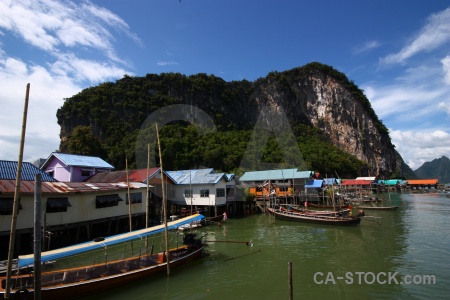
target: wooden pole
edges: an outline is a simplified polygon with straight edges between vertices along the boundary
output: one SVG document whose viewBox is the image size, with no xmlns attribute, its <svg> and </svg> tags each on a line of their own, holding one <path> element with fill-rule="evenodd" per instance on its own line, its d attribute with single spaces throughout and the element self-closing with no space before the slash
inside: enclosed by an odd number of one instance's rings
<svg viewBox="0 0 450 300">
<path fill-rule="evenodd" d="M 163 168 L 162 159 L 162 155 L 160 142 L 159 135 L 158 126 L 156 123 L 156 131 L 157 135 L 158 147 L 160 162 L 160 168 L 162 183 L 161 181 L 162 186 L 163 206 L 164 217 L 165 237 L 166 256 L 167 264 L 167 275 L 170 275 L 170 267 L 169 246 L 168 230 L 167 221 L 167 201 L 165 193 L 164 184 Z"/>
<path fill-rule="evenodd" d="M 150 143 L 148 144 L 147 155 L 147 170 L 146 189 L 146 211 L 145 224 L 145 228 L 148 228 L 149 224 L 150 203 L 149 194 L 149 178 L 150 158 Z M 146 236 L 145 241 L 145 247 L 148 252 L 148 236 Z"/>
<path fill-rule="evenodd" d="M 18 165 L 16 175 L 16 181 L 14 198 L 11 225 L 9 246 L 8 255 L 7 270 L 7 274 L 4 299 L 9 299 L 11 286 L 12 264 L 14 253 L 15 239 L 17 219 L 17 215 L 19 207 L 19 202 L 20 186 L 22 165 L 24 145 L 25 139 L 26 126 L 28 107 L 30 85 L 28 82 L 26 89 L 26 94 L 24 108 L 22 126 L 19 155 L 18 160 Z"/>
<path fill-rule="evenodd" d="M 293 300 L 293 290 L 292 273 L 292 262 L 288 262 L 288 286 L 289 296 L 289 300 Z"/>
<path fill-rule="evenodd" d="M 39 173 L 35 175 L 34 214 L 34 300 L 41 300 L 41 190 L 42 192 L 41 174 Z"/>
<path fill-rule="evenodd" d="M 148 228 L 149 220 L 150 209 L 149 192 L 149 177 L 150 159 L 150 144 L 148 144 L 148 148 L 147 167 L 147 176 L 146 195 L 146 228 Z"/>
</svg>

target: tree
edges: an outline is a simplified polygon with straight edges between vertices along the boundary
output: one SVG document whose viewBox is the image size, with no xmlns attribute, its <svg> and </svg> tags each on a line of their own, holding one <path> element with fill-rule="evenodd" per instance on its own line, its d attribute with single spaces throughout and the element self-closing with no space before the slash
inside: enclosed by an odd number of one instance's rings
<svg viewBox="0 0 450 300">
<path fill-rule="evenodd" d="M 75 154 L 104 157 L 106 153 L 102 146 L 101 142 L 95 137 L 90 126 L 77 126 L 73 131 L 68 142 L 67 147 L 69 153 Z"/>
</svg>

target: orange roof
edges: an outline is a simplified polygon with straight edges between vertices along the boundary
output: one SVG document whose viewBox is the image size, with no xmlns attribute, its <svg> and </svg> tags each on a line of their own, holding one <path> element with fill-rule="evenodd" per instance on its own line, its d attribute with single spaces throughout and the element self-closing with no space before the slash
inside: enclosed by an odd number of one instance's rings
<svg viewBox="0 0 450 300">
<path fill-rule="evenodd" d="M 433 185 L 438 184 L 438 179 L 422 179 L 420 180 L 407 180 L 407 183 L 413 185 Z"/>
</svg>

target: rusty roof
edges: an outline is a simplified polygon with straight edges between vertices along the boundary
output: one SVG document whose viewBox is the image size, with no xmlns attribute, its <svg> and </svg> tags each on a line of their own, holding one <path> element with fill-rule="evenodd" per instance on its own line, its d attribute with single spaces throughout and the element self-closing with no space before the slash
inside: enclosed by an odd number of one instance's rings
<svg viewBox="0 0 450 300">
<path fill-rule="evenodd" d="M 127 187 L 126 183 L 122 182 L 116 183 L 98 183 L 76 182 L 42 182 L 42 193 L 87 193 L 96 191 L 100 191 L 105 192 L 126 189 Z M 0 180 L 0 194 L 10 194 L 15 192 L 15 180 Z M 20 188 L 20 193 L 34 193 L 35 185 L 35 181 L 21 181 Z M 145 186 L 144 184 L 135 182 L 130 182 L 130 188 L 139 188 Z"/>
<path fill-rule="evenodd" d="M 96 174 L 85 181 L 85 182 L 96 183 L 108 183 L 127 182 L 127 174 L 125 170 L 121 171 L 101 172 Z M 128 178 L 129 176 L 129 181 L 134 182 L 142 182 L 146 181 L 147 175 L 147 169 L 140 169 L 136 170 L 132 170 L 128 171 L 129 173 Z M 149 178 L 160 169 L 155 167 L 148 169 Z"/>
<path fill-rule="evenodd" d="M 130 174 L 129 179 L 131 181 L 139 182 L 143 182 L 147 180 L 147 177 L 150 177 L 154 175 L 158 170 L 161 170 L 157 167 L 153 167 L 155 168 L 146 169 L 142 169 L 134 170 L 133 173 Z"/>
</svg>

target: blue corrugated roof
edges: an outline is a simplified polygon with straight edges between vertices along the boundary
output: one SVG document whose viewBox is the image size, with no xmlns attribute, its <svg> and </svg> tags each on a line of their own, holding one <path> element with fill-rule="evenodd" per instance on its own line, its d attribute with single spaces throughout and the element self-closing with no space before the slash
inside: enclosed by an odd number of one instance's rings
<svg viewBox="0 0 450 300">
<path fill-rule="evenodd" d="M 305 185 L 305 188 L 321 188 L 323 184 L 323 180 L 308 180 Z"/>
<path fill-rule="evenodd" d="M 230 181 L 235 178 L 235 174 L 225 174 L 225 175 L 227 179 L 227 181 Z"/>
<path fill-rule="evenodd" d="M 225 173 L 215 173 L 214 169 L 211 168 L 209 169 L 182 170 L 176 171 L 165 171 L 166 173 L 171 179 L 175 184 L 215 184 L 219 182 L 225 175 Z"/>
<path fill-rule="evenodd" d="M 285 169 L 273 170 L 255 171 L 245 172 L 243 176 L 238 180 L 243 181 L 258 181 L 273 180 L 296 179 L 305 179 L 309 178 L 315 172 L 311 171 L 299 171 L 295 168 L 293 169 Z"/>
<path fill-rule="evenodd" d="M 99 168 L 114 169 L 114 167 L 102 159 L 98 157 L 79 155 L 54 152 L 52 153 L 44 164 L 43 167 L 47 165 L 53 156 L 57 158 L 62 162 L 68 166 L 88 167 Z"/>
<path fill-rule="evenodd" d="M 39 173 L 41 174 L 42 181 L 51 182 L 56 182 L 57 180 L 45 172 L 38 168 L 32 164 L 27 162 L 23 162 L 21 171 L 21 180 L 28 181 L 35 181 L 35 175 Z M 16 180 L 16 175 L 18 166 L 18 162 L 12 161 L 6 161 L 0 160 L 0 179 L 11 180 Z"/>
</svg>

